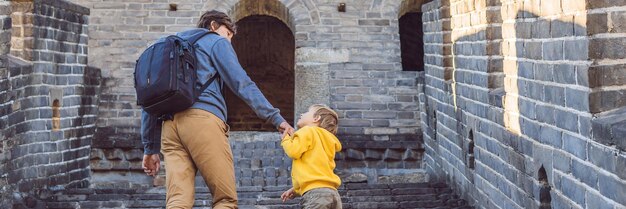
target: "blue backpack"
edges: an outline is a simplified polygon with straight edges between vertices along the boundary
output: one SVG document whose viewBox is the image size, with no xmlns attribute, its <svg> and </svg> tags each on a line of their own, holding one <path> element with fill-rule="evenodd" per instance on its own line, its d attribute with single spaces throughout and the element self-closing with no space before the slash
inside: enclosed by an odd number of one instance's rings
<svg viewBox="0 0 626 209">
<path fill-rule="evenodd" d="M 156 43 L 146 49 L 137 60 L 134 73 L 135 88 L 137 97 L 137 105 L 140 105 L 148 114 L 161 117 L 166 114 L 171 114 L 182 111 L 190 107 L 197 101 L 199 96 L 218 76 L 214 76 L 202 86 L 196 85 L 197 77 L 197 61 L 195 52 L 196 42 L 203 37 L 214 32 L 201 33 L 187 40 L 181 38 L 175 35 L 171 35 L 165 38 L 165 41 Z"/>
</svg>

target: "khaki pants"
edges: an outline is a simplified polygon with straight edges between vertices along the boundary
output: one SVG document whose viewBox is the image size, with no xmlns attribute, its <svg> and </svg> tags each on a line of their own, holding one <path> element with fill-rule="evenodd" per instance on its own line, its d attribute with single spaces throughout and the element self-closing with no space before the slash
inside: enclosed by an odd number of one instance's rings
<svg viewBox="0 0 626 209">
<path fill-rule="evenodd" d="M 301 204 L 304 209 L 342 209 L 342 202 L 337 190 L 328 188 L 316 188 L 305 192 L 302 198 Z"/>
<path fill-rule="evenodd" d="M 193 207 L 195 191 L 194 181 L 197 170 L 201 173 L 212 195 L 214 209 L 231 208 L 237 208 L 237 198 L 232 151 L 227 137 L 228 131 L 227 125 L 216 116 L 206 111 L 198 109 L 189 109 L 182 112 L 176 113 L 173 120 L 164 121 L 162 131 L 162 152 L 164 156 L 166 175 L 166 186 L 167 190 L 166 199 L 167 208 L 181 208 L 188 209 Z"/>
</svg>

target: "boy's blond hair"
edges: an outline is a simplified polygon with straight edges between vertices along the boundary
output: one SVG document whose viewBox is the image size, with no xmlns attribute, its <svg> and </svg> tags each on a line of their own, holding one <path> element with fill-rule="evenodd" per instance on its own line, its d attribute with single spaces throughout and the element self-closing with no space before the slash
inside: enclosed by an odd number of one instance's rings
<svg viewBox="0 0 626 209">
<path fill-rule="evenodd" d="M 313 108 L 314 112 L 314 117 L 320 117 L 319 123 L 319 127 L 323 128 L 334 134 L 338 133 L 337 132 L 338 126 L 338 114 L 333 110 L 327 106 L 322 104 L 315 104 L 317 105 L 313 105 L 309 108 Z"/>
</svg>

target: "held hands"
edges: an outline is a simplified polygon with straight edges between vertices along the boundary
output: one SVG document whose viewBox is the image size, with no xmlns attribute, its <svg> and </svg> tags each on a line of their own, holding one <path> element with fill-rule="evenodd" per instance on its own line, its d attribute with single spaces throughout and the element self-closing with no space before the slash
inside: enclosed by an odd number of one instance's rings
<svg viewBox="0 0 626 209">
<path fill-rule="evenodd" d="M 294 189 L 293 187 L 288 190 L 282 193 L 281 198 L 284 203 L 286 201 L 292 199 L 295 197 Z"/>
<path fill-rule="evenodd" d="M 281 139 L 285 137 L 286 134 L 292 136 L 294 132 L 295 131 L 293 127 L 286 122 L 283 122 L 279 125 L 278 130 L 282 135 L 282 137 Z"/>
<path fill-rule="evenodd" d="M 144 155 L 142 163 L 142 169 L 143 167 L 145 173 L 150 176 L 156 176 L 160 168 L 160 159 L 159 154 L 153 154 L 151 155 Z"/>
</svg>

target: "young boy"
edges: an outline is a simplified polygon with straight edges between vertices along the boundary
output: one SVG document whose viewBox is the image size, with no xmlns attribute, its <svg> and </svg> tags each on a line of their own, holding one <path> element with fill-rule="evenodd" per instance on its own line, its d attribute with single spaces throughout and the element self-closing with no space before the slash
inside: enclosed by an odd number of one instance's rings
<svg viewBox="0 0 626 209">
<path fill-rule="evenodd" d="M 291 174 L 293 187 L 282 194 L 281 198 L 283 202 L 294 197 L 295 195 L 299 195 L 303 197 L 302 206 L 307 209 L 312 208 L 342 209 L 342 203 L 339 195 L 337 189 L 341 183 L 340 179 L 333 171 L 336 165 L 334 161 L 335 153 L 340 151 L 342 146 L 340 142 L 335 135 L 337 131 L 338 117 L 337 113 L 325 105 L 312 105 L 307 112 L 301 115 L 297 123 L 299 130 L 295 132 L 293 137 L 283 133 L 283 138 L 281 144 L 285 152 L 292 160 L 292 172 Z"/>
</svg>

